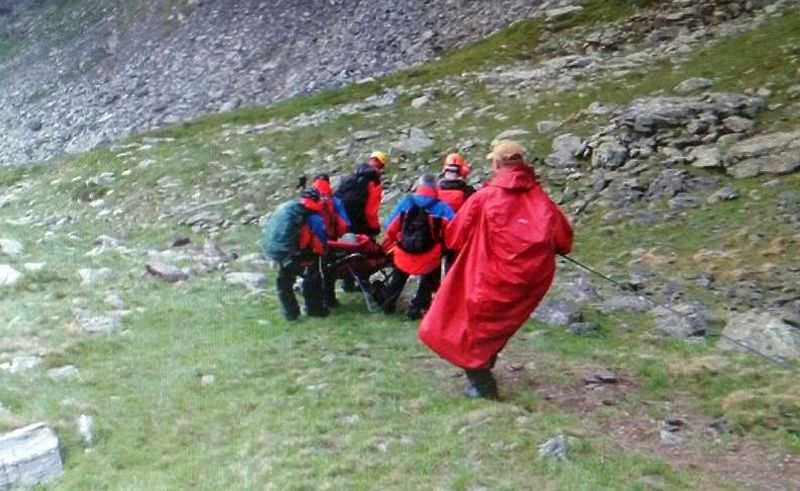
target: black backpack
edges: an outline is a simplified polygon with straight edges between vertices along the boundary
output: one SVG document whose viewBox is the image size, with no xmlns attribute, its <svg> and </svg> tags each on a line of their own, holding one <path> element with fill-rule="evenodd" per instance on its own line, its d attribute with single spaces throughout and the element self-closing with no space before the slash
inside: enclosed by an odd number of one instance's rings
<svg viewBox="0 0 800 491">
<path fill-rule="evenodd" d="M 439 240 L 441 223 L 441 219 L 437 217 L 431 218 L 428 208 L 437 202 L 434 201 L 426 207 L 419 206 L 415 200 L 412 205 L 402 216 L 401 231 L 402 237 L 398 245 L 403 251 L 414 254 L 427 252 L 433 248 Z"/>
<path fill-rule="evenodd" d="M 362 233 L 366 232 L 368 227 L 366 221 L 365 210 L 368 198 L 368 188 L 370 182 L 380 182 L 380 178 L 377 173 L 367 164 L 361 164 L 358 168 L 355 174 L 347 176 L 342 179 L 333 195 L 341 200 L 351 222 L 351 230 L 355 233 Z"/>
</svg>

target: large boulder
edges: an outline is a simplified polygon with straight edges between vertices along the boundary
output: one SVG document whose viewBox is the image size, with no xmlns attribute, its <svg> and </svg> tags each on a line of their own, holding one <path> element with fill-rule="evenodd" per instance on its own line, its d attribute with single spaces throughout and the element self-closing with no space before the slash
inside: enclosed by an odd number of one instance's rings
<svg viewBox="0 0 800 491">
<path fill-rule="evenodd" d="M 36 423 L 0 436 L 0 491 L 31 488 L 52 482 L 63 474 L 63 466 L 59 449 L 59 440 L 55 433 L 43 423 Z"/>
<path fill-rule="evenodd" d="M 764 100 L 760 98 L 731 93 L 713 93 L 700 97 L 645 97 L 634 100 L 631 105 L 621 112 L 617 122 L 637 133 L 646 134 L 652 134 L 662 129 L 685 128 L 698 117 L 710 118 L 716 121 L 720 121 L 731 116 L 741 116 L 752 118 L 765 108 Z"/>
<path fill-rule="evenodd" d="M 733 145 L 724 153 L 723 160 L 729 174 L 737 178 L 754 177 L 761 174 L 787 174 L 800 170 L 800 131 L 793 132 L 780 132 L 761 135 L 741 141 Z"/>
<path fill-rule="evenodd" d="M 779 316 L 772 313 L 760 311 L 750 311 L 745 313 L 734 315 L 728 321 L 722 333 L 725 337 L 738 341 L 764 354 L 785 358 L 800 358 L 800 329 L 786 322 Z M 744 347 L 723 337 L 719 342 L 719 346 L 725 349 L 737 349 L 747 351 Z"/>
</svg>

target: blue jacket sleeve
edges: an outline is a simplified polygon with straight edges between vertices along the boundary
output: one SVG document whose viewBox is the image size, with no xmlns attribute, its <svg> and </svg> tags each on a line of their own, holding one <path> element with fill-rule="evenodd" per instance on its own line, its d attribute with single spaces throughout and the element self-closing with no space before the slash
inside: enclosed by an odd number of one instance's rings
<svg viewBox="0 0 800 491">
<path fill-rule="evenodd" d="M 327 235 L 324 221 L 320 215 L 316 213 L 312 213 L 308 218 L 308 223 L 313 233 L 320 242 L 325 246 L 327 246 Z"/>
<path fill-rule="evenodd" d="M 336 212 L 343 221 L 347 224 L 348 228 L 352 226 L 352 222 L 350 219 L 342 202 L 339 198 L 334 198 L 334 206 Z"/>
<path fill-rule="evenodd" d="M 431 215 L 444 218 L 449 221 L 454 218 L 455 214 L 450 206 L 446 202 L 438 201 L 431 210 Z"/>
<path fill-rule="evenodd" d="M 407 195 L 399 202 L 397 204 L 389 215 L 385 220 L 383 226 L 384 230 L 388 229 L 394 221 L 402 212 L 406 211 L 410 206 L 410 199 Z"/>
</svg>

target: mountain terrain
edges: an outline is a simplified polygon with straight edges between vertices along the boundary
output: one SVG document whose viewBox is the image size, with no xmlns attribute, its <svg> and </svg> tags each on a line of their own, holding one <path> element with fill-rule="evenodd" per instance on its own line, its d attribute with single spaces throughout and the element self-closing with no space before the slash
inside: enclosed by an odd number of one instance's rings
<svg viewBox="0 0 800 491">
<path fill-rule="evenodd" d="M 800 490 L 800 55 L 800 5 L 791 1 L 586 0 L 568 3 L 510 2 L 235 2 L 139 3 L 124 5 L 40 1 L 0 2 L 3 25 L 0 109 L 4 128 L 0 190 L 0 454 L 8 459 L 8 432 L 40 421 L 57 439 L 58 464 L 42 485 L 47 489 L 355 489 Z M 423 172 L 438 172 L 445 154 L 460 150 L 472 164 L 475 185 L 491 177 L 485 158 L 493 140 L 509 137 L 526 145 L 539 179 L 575 225 L 576 245 L 571 258 L 607 276 L 611 282 L 563 258 L 552 291 L 498 359 L 501 402 L 465 400 L 463 374 L 425 349 L 416 339 L 416 324 L 402 317 L 368 313 L 360 294 L 339 294 L 343 304 L 330 318 L 288 324 L 280 318 L 272 271 L 259 252 L 260 227 L 273 208 L 294 195 L 298 177 L 326 171 L 339 178 L 375 149 L 388 152 L 384 214 Z M 71 79 L 67 69 L 102 44 L 110 29 L 119 33 L 120 44 Z M 20 470 L 6 463 L 0 467 L 0 490 L 20 483 Z M 255 19 L 269 4 L 288 13 L 281 22 Z M 374 32 L 365 26 L 378 18 L 387 26 Z M 169 99 L 164 110 L 152 111 L 160 96 Z M 101 110 L 100 92 L 116 99 Z M 50 92 L 30 97 L 47 80 Z M 149 49 L 127 49 L 148 38 Z M 216 86 L 225 96 L 205 99 Z"/>
</svg>

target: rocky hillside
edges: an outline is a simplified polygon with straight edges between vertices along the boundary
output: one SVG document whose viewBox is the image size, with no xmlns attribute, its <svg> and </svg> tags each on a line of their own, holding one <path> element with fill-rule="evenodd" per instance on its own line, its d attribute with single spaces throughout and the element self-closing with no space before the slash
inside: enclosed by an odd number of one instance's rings
<svg viewBox="0 0 800 491">
<path fill-rule="evenodd" d="M 62 153 L 82 151 L 137 131 L 151 129 L 204 114 L 267 103 L 384 74 L 432 58 L 443 51 L 476 40 L 508 24 L 534 15 L 546 3 L 539 0 L 505 0 L 485 2 L 463 0 L 413 1 L 355 1 L 235 0 L 231 1 L 161 0 L 122 2 L 103 0 L 46 1 L 0 1 L 0 130 L 4 136 L 0 162 L 7 163 L 46 159 Z"/>
<path fill-rule="evenodd" d="M 87 152 L 0 171 L 0 491 L 20 483 L 46 482 L 51 489 L 359 489 L 794 490 L 800 488 L 800 176 L 800 9 L 795 1 L 673 0 L 588 0 L 521 22 L 432 61 L 370 81 L 262 107 L 240 108 L 130 136 Z M 258 251 L 263 217 L 294 193 L 298 175 L 325 171 L 339 178 L 375 148 L 389 152 L 384 213 L 423 172 L 437 172 L 446 153 L 459 149 L 473 163 L 476 186 L 490 175 L 483 162 L 492 140 L 512 136 L 528 147 L 539 179 L 576 225 L 575 257 L 626 286 L 617 286 L 564 260 L 546 300 L 504 350 L 497 364 L 502 402 L 463 400 L 463 374 L 427 351 L 416 339 L 416 325 L 399 316 L 369 315 L 360 295 L 340 293 L 341 306 L 332 317 L 289 325 L 280 318 L 272 272 Z M 37 465 L 11 465 L 35 453 Z"/>
</svg>

